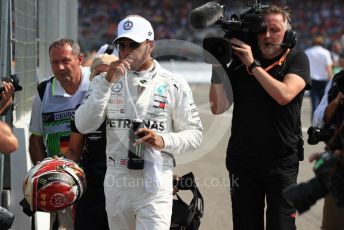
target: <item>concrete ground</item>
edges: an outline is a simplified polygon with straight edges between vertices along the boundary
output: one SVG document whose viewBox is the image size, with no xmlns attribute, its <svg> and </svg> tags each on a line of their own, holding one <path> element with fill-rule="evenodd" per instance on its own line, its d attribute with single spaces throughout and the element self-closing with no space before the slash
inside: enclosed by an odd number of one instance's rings
<svg viewBox="0 0 344 230">
<path fill-rule="evenodd" d="M 197 151 L 189 152 L 177 157 L 177 166 L 175 170 L 175 174 L 182 175 L 192 171 L 195 175 L 198 186 L 204 198 L 205 207 L 204 216 L 201 220 L 201 225 L 200 230 L 207 230 L 211 229 L 222 230 L 227 230 L 232 229 L 232 218 L 230 197 L 228 172 L 225 167 L 225 154 L 230 131 L 231 112 L 229 111 L 224 114 L 216 116 L 212 115 L 209 108 L 208 96 L 209 84 L 191 84 L 193 91 L 195 100 L 200 112 L 204 128 L 204 140 L 201 146 Z M 304 230 L 311 230 L 320 229 L 322 218 L 322 213 L 323 199 L 321 199 L 305 213 L 297 216 L 297 229 Z M 314 152 L 322 152 L 324 147 L 323 143 L 311 146 L 305 143 L 305 160 L 300 163 L 300 170 L 298 182 L 306 181 L 315 176 L 312 170 L 313 164 L 308 162 L 308 156 Z M 308 136 L 306 132 L 310 124 L 310 100 L 305 96 L 302 108 L 302 118 L 303 134 L 306 141 Z M 191 193 L 187 191 L 182 191 L 180 195 L 188 201 L 191 199 Z"/>
</svg>

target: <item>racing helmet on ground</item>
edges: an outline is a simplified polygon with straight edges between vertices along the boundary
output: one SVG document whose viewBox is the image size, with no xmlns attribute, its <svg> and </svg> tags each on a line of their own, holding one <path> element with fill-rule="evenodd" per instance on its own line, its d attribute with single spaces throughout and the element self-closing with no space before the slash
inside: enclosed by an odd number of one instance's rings
<svg viewBox="0 0 344 230">
<path fill-rule="evenodd" d="M 84 172 L 74 161 L 63 158 L 56 157 L 52 158 L 49 156 L 29 170 L 24 180 L 23 189 L 25 199 L 29 205 L 29 209 L 33 212 L 37 211 L 50 212 L 54 212 L 63 209 L 77 201 L 82 195 L 86 188 L 86 181 Z"/>
</svg>

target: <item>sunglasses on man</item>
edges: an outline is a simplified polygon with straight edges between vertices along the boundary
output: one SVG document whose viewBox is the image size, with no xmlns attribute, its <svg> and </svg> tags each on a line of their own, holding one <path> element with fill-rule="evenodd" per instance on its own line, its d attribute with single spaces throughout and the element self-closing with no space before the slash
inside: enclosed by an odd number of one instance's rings
<svg viewBox="0 0 344 230">
<path fill-rule="evenodd" d="M 139 48 L 141 44 L 142 44 L 144 43 L 140 43 L 133 41 L 118 41 L 114 43 L 115 47 L 117 50 L 117 51 L 125 49 L 133 50 Z"/>
</svg>

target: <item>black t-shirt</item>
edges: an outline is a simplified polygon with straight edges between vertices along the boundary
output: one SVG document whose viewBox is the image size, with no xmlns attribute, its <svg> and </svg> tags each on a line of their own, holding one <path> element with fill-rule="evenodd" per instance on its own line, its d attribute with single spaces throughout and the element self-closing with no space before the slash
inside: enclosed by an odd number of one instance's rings
<svg viewBox="0 0 344 230">
<path fill-rule="evenodd" d="M 299 124 L 298 111 L 301 107 L 303 96 L 303 91 L 298 95 L 288 104 L 284 106 L 279 105 L 264 89 L 258 81 L 255 76 L 248 74 L 245 66 L 238 60 L 234 60 L 227 71 L 232 86 L 234 103 L 231 134 L 227 150 L 227 156 L 234 157 L 254 157 L 272 159 L 279 159 L 289 154 L 291 149 L 296 150 L 299 139 Z M 287 57 L 286 61 L 280 66 L 278 65 L 268 71 L 271 76 L 280 81 L 283 81 L 284 77 L 287 73 L 292 73 L 296 74 L 304 79 L 308 88 L 311 84 L 308 59 L 304 52 L 291 50 Z M 270 60 L 265 60 L 262 58 L 258 58 L 264 68 L 269 66 L 281 58 L 282 55 Z"/>
<path fill-rule="evenodd" d="M 101 125 L 96 132 L 87 134 L 85 136 L 85 142 L 81 158 L 80 165 L 84 170 L 86 176 L 87 184 L 88 189 L 96 189 L 103 190 L 103 184 L 105 176 L 106 170 L 106 120 Z M 72 124 L 71 128 L 72 132 L 80 133 L 75 126 L 74 120 L 72 120 Z"/>
</svg>

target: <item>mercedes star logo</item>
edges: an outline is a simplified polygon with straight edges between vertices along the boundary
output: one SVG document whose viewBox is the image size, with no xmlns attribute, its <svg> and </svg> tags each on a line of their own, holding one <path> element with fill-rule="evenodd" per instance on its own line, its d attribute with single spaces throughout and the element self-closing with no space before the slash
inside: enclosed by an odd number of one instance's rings
<svg viewBox="0 0 344 230">
<path fill-rule="evenodd" d="M 125 30 L 130 30 L 133 26 L 133 22 L 129 20 L 128 19 L 125 23 L 124 21 L 123 28 Z"/>
<path fill-rule="evenodd" d="M 112 90 L 113 92 L 117 93 L 121 91 L 123 87 L 123 83 L 119 81 L 120 82 L 117 82 L 113 85 Z"/>
</svg>

